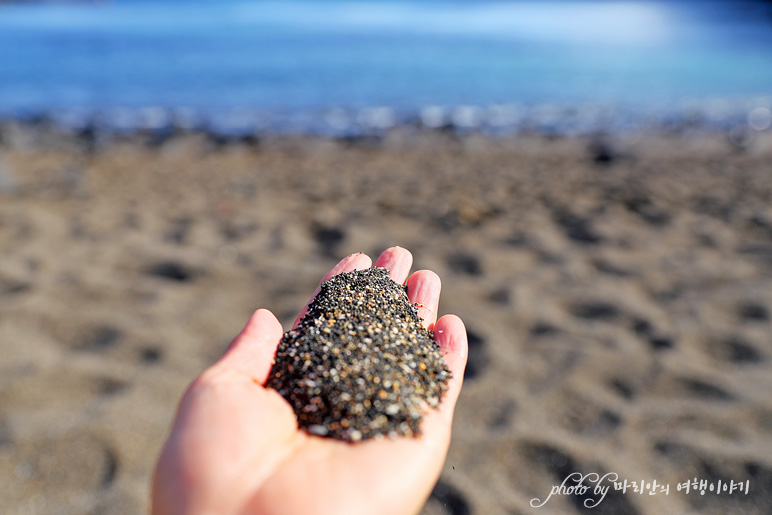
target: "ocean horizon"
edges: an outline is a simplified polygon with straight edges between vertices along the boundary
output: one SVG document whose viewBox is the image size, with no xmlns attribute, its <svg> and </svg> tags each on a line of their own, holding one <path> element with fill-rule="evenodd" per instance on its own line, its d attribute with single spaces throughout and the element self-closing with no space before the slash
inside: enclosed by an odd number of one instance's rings
<svg viewBox="0 0 772 515">
<path fill-rule="evenodd" d="M 293 130 L 302 127 L 343 133 L 354 124 L 379 129 L 412 119 L 429 126 L 513 126 L 528 120 L 543 125 L 571 117 L 579 127 L 601 123 L 696 117 L 724 125 L 755 116 L 761 128 L 772 105 L 772 4 L 765 2 L 715 0 L 704 2 L 550 0 L 545 2 L 377 1 L 286 2 L 229 0 L 223 2 L 119 0 L 110 2 L 33 2 L 0 4 L 0 115 L 5 119 L 45 115 L 64 125 L 77 125 L 96 118 L 119 129 L 173 123 L 184 126 L 205 123 L 229 130 L 251 127 Z"/>
</svg>

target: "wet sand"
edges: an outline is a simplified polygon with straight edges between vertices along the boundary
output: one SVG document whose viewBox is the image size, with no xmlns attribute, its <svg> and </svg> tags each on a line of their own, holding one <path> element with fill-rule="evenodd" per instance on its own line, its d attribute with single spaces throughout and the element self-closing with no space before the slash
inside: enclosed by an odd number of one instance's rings
<svg viewBox="0 0 772 515">
<path fill-rule="evenodd" d="M 97 142 L 65 136 L 39 135 L 6 125 L 0 139 L 0 505 L 4 513 L 140 513 L 146 510 L 150 473 L 181 393 L 195 375 L 218 358 L 255 308 L 271 308 L 287 329 L 323 274 L 343 255 L 362 250 L 374 257 L 389 245 L 411 249 L 416 269 L 430 268 L 444 280 L 440 312 L 461 315 L 470 331 L 470 361 L 456 415 L 452 445 L 442 476 L 423 514 L 582 513 L 582 498 L 555 495 L 539 510 L 529 506 L 572 472 L 616 473 L 622 479 L 670 484 L 668 495 L 611 491 L 592 513 L 772 513 L 772 137 L 767 130 L 740 148 L 720 134 L 657 134 L 594 138 L 549 138 L 525 135 L 503 139 L 396 131 L 381 140 L 334 141 L 310 137 L 265 138 L 257 142 L 225 142 L 197 133 L 158 141 L 140 136 Z M 710 481 L 749 481 L 749 494 L 680 493 L 675 486 L 694 477 Z"/>
</svg>

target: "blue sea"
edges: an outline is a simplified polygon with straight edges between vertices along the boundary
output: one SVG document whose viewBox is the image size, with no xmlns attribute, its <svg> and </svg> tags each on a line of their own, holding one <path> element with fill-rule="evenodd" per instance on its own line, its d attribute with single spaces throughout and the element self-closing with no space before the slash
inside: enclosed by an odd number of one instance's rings
<svg viewBox="0 0 772 515">
<path fill-rule="evenodd" d="M 606 113 L 623 113 L 632 118 L 680 116 L 696 113 L 718 122 L 756 113 L 761 128 L 772 105 L 772 2 L 733 0 L 629 1 L 579 0 L 513 1 L 386 0 L 374 1 L 108 0 L 96 2 L 46 2 L 0 3 L 0 116 L 11 117 L 46 114 L 71 125 L 96 114 L 119 126 L 163 124 L 170 116 L 182 124 L 210 123 L 233 127 L 271 124 L 345 129 L 351 122 L 379 127 L 416 117 L 428 125 L 496 123 L 515 123 L 527 116 L 549 122 L 566 114 L 595 119 Z"/>
</svg>

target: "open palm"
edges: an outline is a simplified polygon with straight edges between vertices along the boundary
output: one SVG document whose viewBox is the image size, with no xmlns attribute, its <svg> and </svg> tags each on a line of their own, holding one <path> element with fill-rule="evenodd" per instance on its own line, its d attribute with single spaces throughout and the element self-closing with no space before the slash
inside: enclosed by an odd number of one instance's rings
<svg viewBox="0 0 772 515">
<path fill-rule="evenodd" d="M 388 268 L 392 279 L 401 284 L 406 283 L 409 300 L 417 304 L 425 326 L 434 329 L 435 337 L 453 377 L 438 410 L 426 410 L 422 426 L 423 434 L 417 438 L 373 439 L 354 444 L 311 435 L 299 429 L 293 409 L 275 390 L 264 387 L 277 346 L 283 334 L 282 326 L 270 311 L 258 310 L 231 344 L 225 355 L 191 384 L 181 401 L 170 435 L 163 449 L 154 475 L 152 509 L 155 514 L 205 513 L 210 514 L 252 513 L 267 514 L 353 514 L 372 513 L 405 514 L 419 511 L 438 478 L 448 450 L 454 408 L 460 391 L 467 354 L 466 332 L 462 321 L 457 316 L 447 315 L 435 322 L 440 290 L 440 279 L 431 271 L 419 271 L 408 277 L 413 258 L 407 250 L 395 246 L 383 252 L 374 265 Z M 321 281 L 340 273 L 371 267 L 371 259 L 364 254 L 354 254 L 343 259 Z M 295 323 L 305 314 L 304 308 Z"/>
</svg>

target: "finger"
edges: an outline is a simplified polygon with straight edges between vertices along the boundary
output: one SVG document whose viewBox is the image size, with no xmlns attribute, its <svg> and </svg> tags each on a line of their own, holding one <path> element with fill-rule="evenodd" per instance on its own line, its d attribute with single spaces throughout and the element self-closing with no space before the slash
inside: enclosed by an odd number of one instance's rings
<svg viewBox="0 0 772 515">
<path fill-rule="evenodd" d="M 443 403 L 450 406 L 454 406 L 460 392 L 468 356 L 468 348 L 467 333 L 463 322 L 457 315 L 445 315 L 438 320 L 434 328 L 434 337 L 441 349 L 441 354 L 452 375 Z"/>
<path fill-rule="evenodd" d="M 297 327 L 300 321 L 308 311 L 308 306 L 320 291 L 322 283 L 341 273 L 350 272 L 354 270 L 361 270 L 369 268 L 372 262 L 370 257 L 363 253 L 359 252 L 345 257 L 328 272 L 322 279 L 311 297 L 308 304 L 303 308 L 296 318 L 293 325 L 293 329 Z"/>
<path fill-rule="evenodd" d="M 221 359 L 217 362 L 216 366 L 238 371 L 248 374 L 262 384 L 266 381 L 271 368 L 278 344 L 282 337 L 283 331 L 280 323 L 270 310 L 260 309 L 253 314 L 240 334 L 234 339 Z"/>
<path fill-rule="evenodd" d="M 468 355 L 467 333 L 464 325 L 460 318 L 454 315 L 445 315 L 436 322 L 434 330 L 435 340 L 441 348 L 441 353 L 445 362 L 450 370 L 452 376 L 448 384 L 448 389 L 441 400 L 438 410 L 429 409 L 425 414 L 423 429 L 425 435 L 433 439 L 441 445 L 448 445 L 450 441 L 450 436 L 455 408 L 463 383 L 463 377 Z"/>
<path fill-rule="evenodd" d="M 436 320 L 436 314 L 438 309 L 441 286 L 441 282 L 439 276 L 434 272 L 427 270 L 422 270 L 416 272 L 411 275 L 407 282 L 407 291 L 408 297 L 412 303 L 417 304 L 418 314 L 422 318 L 424 327 L 431 330 Z"/>
<path fill-rule="evenodd" d="M 374 266 L 383 267 L 388 269 L 390 273 L 390 277 L 396 282 L 401 285 L 405 283 L 412 265 L 413 258 L 411 253 L 406 249 L 396 246 L 385 250 L 377 259 Z"/>
</svg>

